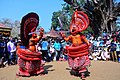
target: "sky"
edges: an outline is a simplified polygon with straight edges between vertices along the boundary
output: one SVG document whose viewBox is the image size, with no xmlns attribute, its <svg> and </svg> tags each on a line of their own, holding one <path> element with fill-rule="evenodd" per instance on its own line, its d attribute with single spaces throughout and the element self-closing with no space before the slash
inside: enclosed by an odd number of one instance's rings
<svg viewBox="0 0 120 80">
<path fill-rule="evenodd" d="M 7 18 L 13 21 L 14 22 L 16 20 L 21 21 L 22 17 L 31 12 L 34 12 L 38 14 L 39 16 L 40 21 L 39 22 L 40 25 L 38 26 L 42 26 L 46 32 L 49 31 L 49 30 L 51 26 L 52 13 L 62 9 L 62 5 L 60 5 L 64 3 L 64 1 L 62 0 L 0 0 L 0 20 L 3 18 Z M 119 0 L 115 0 L 118 2 L 120 2 Z"/>
<path fill-rule="evenodd" d="M 34 12 L 38 14 L 39 16 L 40 21 L 39 22 L 40 26 L 42 26 L 43 27 L 45 31 L 49 31 L 49 30 L 51 26 L 52 13 L 62 9 L 62 5 L 60 5 L 64 3 L 64 1 L 62 0 L 0 0 L 0 20 L 3 18 L 7 18 L 13 21 L 14 22 L 16 20 L 21 21 L 22 17 L 31 12 Z"/>
</svg>

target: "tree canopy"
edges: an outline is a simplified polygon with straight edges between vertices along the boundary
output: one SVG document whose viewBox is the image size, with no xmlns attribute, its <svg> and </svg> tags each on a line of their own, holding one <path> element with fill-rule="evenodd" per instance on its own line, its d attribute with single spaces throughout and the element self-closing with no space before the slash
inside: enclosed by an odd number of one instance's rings
<svg viewBox="0 0 120 80">
<path fill-rule="evenodd" d="M 62 10 L 57 12 L 54 12 L 52 19 L 52 26 L 50 27 L 54 27 L 55 30 L 57 27 L 61 27 L 60 26 L 59 22 L 57 18 L 58 17 L 60 17 L 61 21 L 63 25 L 62 28 L 65 29 L 69 29 L 69 25 L 71 20 L 71 16 L 75 10 L 76 9 L 80 10 L 84 12 L 89 16 L 90 22 L 90 28 L 87 29 L 87 30 L 91 28 L 92 28 L 93 31 L 95 35 L 99 35 L 104 31 L 108 32 L 112 32 L 116 30 L 117 29 L 116 24 L 117 17 L 120 16 L 120 2 L 115 2 L 115 0 L 63 0 L 67 3 L 63 4 L 62 3 L 63 7 Z M 59 12 L 59 16 L 58 14 Z M 56 15 L 57 17 L 55 17 Z M 90 29 L 89 31 L 91 31 Z"/>
</svg>

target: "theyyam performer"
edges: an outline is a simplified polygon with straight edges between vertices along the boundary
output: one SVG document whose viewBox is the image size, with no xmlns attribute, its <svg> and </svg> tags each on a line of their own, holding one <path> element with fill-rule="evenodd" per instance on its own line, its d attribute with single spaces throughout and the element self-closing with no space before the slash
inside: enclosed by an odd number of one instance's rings
<svg viewBox="0 0 120 80">
<path fill-rule="evenodd" d="M 70 24 L 70 33 L 72 34 L 67 37 L 66 36 L 63 32 L 60 32 L 60 33 L 62 37 L 65 41 L 71 41 L 71 45 L 66 47 L 68 56 L 68 63 L 72 70 L 71 69 L 71 74 L 73 71 L 75 76 L 76 75 L 80 77 L 81 78 L 83 79 L 81 80 L 85 80 L 86 75 L 84 74 L 88 71 L 87 68 L 89 66 L 90 62 L 88 55 L 89 54 L 88 49 L 89 51 L 89 42 L 86 38 L 81 32 L 87 29 L 89 24 L 89 19 L 88 17 L 84 12 L 76 10 L 73 14 L 72 16 L 72 20 Z"/>
<path fill-rule="evenodd" d="M 21 27 L 20 32 L 21 30 L 20 34 L 21 40 L 22 45 L 26 47 L 24 48 L 18 47 L 17 50 L 18 60 L 18 64 L 19 68 L 17 74 L 15 75 L 20 76 L 26 76 L 37 75 L 43 72 L 44 70 L 42 63 L 42 61 L 41 52 L 37 52 L 36 46 L 39 41 L 42 37 L 44 33 L 44 29 L 42 28 L 40 28 L 39 33 L 39 35 L 36 34 L 36 31 L 35 31 L 39 23 L 39 17 L 36 13 L 30 12 L 32 13 L 29 13 L 22 18 L 21 25 L 20 25 Z M 21 46 L 20 44 L 19 46 Z"/>
</svg>

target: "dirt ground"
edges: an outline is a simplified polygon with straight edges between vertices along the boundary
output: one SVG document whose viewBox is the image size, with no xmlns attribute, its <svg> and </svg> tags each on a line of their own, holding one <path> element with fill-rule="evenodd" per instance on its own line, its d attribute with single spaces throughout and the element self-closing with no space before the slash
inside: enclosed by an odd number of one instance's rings
<svg viewBox="0 0 120 80">
<path fill-rule="evenodd" d="M 62 61 L 60 62 L 54 62 L 46 63 L 44 67 L 47 73 L 47 74 L 40 76 L 41 75 L 36 76 L 26 77 L 16 77 L 16 73 L 18 69 L 18 66 L 17 65 L 9 66 L 2 68 L 0 68 L 0 80 L 82 80 L 79 77 L 71 76 L 69 72 L 70 70 L 70 69 L 68 65 L 67 61 Z M 89 68 L 90 74 L 91 75 L 87 77 L 86 80 L 120 80 L 120 63 L 109 61 L 108 62 L 102 61 L 91 61 L 91 66 Z"/>
</svg>

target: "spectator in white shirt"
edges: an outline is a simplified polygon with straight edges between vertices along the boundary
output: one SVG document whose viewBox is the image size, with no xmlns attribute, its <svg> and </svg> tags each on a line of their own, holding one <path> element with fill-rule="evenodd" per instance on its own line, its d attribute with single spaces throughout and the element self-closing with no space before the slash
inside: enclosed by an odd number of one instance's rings
<svg viewBox="0 0 120 80">
<path fill-rule="evenodd" d="M 15 64 L 16 58 L 16 47 L 14 43 L 14 39 L 11 37 L 10 36 L 10 40 L 7 44 L 7 48 L 9 55 L 9 62 L 10 66 L 11 64 Z"/>
</svg>

